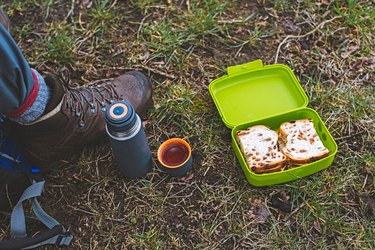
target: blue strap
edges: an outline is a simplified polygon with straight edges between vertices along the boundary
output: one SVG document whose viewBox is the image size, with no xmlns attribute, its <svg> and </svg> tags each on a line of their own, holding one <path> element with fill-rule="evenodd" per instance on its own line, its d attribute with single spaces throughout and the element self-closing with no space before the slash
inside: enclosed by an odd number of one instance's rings
<svg viewBox="0 0 375 250">
<path fill-rule="evenodd" d="M 41 222 L 50 229 L 55 226 L 58 225 L 60 225 L 60 223 L 46 213 L 41 207 L 37 199 L 34 196 L 32 203 L 32 208 L 34 213 Z"/>
<path fill-rule="evenodd" d="M 22 237 L 26 237 L 26 230 L 25 217 L 22 203 L 26 200 L 32 199 L 32 209 L 37 218 L 47 227 L 50 229 L 57 225 L 60 225 L 60 223 L 46 213 L 41 207 L 36 197 L 41 196 L 45 182 L 44 180 L 39 182 L 35 182 L 25 190 L 18 202 L 14 208 L 11 215 L 11 230 L 10 228 L 12 238 Z M 29 249 L 48 244 L 57 244 L 60 246 L 67 246 L 72 242 L 73 236 L 66 231 L 64 227 L 62 233 L 42 242 L 33 245 L 22 249 Z"/>
<path fill-rule="evenodd" d="M 14 208 L 11 215 L 11 237 L 15 238 L 18 237 L 25 237 L 26 235 L 26 228 L 24 211 L 23 206 L 23 201 L 36 197 L 41 195 L 44 185 L 45 181 L 41 181 L 33 184 L 27 188 L 21 196 L 18 202 Z"/>
</svg>

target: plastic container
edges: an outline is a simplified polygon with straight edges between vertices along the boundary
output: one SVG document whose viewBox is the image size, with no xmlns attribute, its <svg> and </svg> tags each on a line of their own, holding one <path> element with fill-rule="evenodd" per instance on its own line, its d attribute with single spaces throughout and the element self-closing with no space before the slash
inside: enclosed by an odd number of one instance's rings
<svg viewBox="0 0 375 250">
<path fill-rule="evenodd" d="M 246 64 L 234 66 L 227 68 L 227 75 L 219 78 L 210 83 L 209 90 L 213 100 L 225 125 L 232 130 L 232 142 L 233 148 L 241 166 L 249 183 L 255 186 L 266 186 L 283 183 L 307 176 L 329 167 L 332 163 L 337 152 L 337 145 L 326 127 L 316 111 L 307 107 L 308 99 L 297 79 L 289 67 L 280 64 L 263 66 L 261 59 Z M 328 156 L 317 161 L 287 170 L 278 172 L 262 174 L 256 174 L 249 169 L 236 140 L 236 132 L 254 125 L 264 125 L 269 127 L 274 130 L 278 129 L 281 123 L 307 118 L 312 118 L 316 130 L 323 143 L 331 152 Z"/>
</svg>

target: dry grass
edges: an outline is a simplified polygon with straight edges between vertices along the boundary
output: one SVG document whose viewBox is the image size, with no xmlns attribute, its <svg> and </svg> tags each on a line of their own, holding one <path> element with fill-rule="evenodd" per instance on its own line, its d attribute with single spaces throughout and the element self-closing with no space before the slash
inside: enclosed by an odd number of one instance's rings
<svg viewBox="0 0 375 250">
<path fill-rule="evenodd" d="M 122 1 L 5 1 L 5 7 L 14 24 L 13 34 L 31 64 L 42 72 L 57 72 L 62 65 L 70 69 L 75 80 L 82 84 L 103 78 L 113 77 L 131 69 L 139 69 L 148 74 L 155 83 L 153 105 L 145 122 L 146 129 L 154 156 L 157 148 L 165 139 L 176 136 L 185 138 L 192 144 L 194 161 L 193 171 L 183 178 L 171 178 L 155 168 L 147 177 L 139 180 L 127 180 L 120 176 L 110 152 L 108 144 L 87 147 L 78 163 L 62 164 L 62 168 L 48 175 L 46 193 L 42 199 L 43 206 L 70 230 L 76 237 L 71 249 L 312 249 L 373 249 L 375 228 L 374 149 L 374 74 L 375 70 L 373 1 L 288 1 L 284 0 L 232 1 L 209 0 L 171 1 L 142 0 Z M 277 56 L 277 62 L 288 65 L 294 70 L 310 100 L 309 107 L 317 110 L 339 145 L 339 151 L 332 166 L 326 170 L 304 179 L 270 187 L 255 188 L 247 183 L 231 147 L 230 131 L 224 126 L 208 93 L 208 84 L 214 79 L 225 74 L 226 67 L 261 58 L 265 64 L 273 64 Z M 292 212 L 284 212 L 272 206 L 272 197 L 277 193 L 286 194 Z M 6 219 L 1 232 L 8 230 Z"/>
</svg>

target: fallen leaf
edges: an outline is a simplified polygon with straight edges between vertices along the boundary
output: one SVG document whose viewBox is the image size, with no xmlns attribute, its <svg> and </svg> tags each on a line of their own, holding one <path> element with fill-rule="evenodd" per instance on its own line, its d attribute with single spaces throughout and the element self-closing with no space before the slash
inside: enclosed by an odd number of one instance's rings
<svg viewBox="0 0 375 250">
<path fill-rule="evenodd" d="M 313 226 L 313 227 L 320 235 L 322 232 L 322 230 L 320 224 L 318 222 L 314 221 Z"/>
<path fill-rule="evenodd" d="M 319 2 L 318 0 L 316 4 L 319 5 L 328 5 L 329 3 L 329 1 L 327 0 L 319 0 Z"/>
<path fill-rule="evenodd" d="M 360 49 L 361 48 L 357 45 L 350 45 L 347 50 L 348 51 L 344 51 L 346 52 L 341 53 L 341 57 L 344 59 L 345 59 L 351 55 L 351 54 Z"/>
<path fill-rule="evenodd" d="M 267 221 L 268 217 L 272 215 L 272 213 L 271 213 L 266 205 L 263 205 L 259 207 L 256 213 L 256 217 L 258 222 L 261 223 L 265 223 Z"/>
<path fill-rule="evenodd" d="M 156 110 L 162 107 L 161 106 L 160 104 L 159 104 L 155 104 L 154 107 Z"/>
<path fill-rule="evenodd" d="M 366 215 L 368 215 L 370 219 L 375 220 L 375 194 L 372 195 L 363 197 L 361 197 L 362 202 L 365 207 Z"/>
<path fill-rule="evenodd" d="M 300 44 L 302 49 L 305 50 L 309 50 L 309 45 L 307 41 L 305 40 L 300 40 L 299 42 Z"/>
<path fill-rule="evenodd" d="M 250 219 L 252 219 L 256 218 L 256 214 L 253 209 L 250 209 L 247 213 L 247 214 Z"/>
<path fill-rule="evenodd" d="M 145 60 L 149 59 L 150 55 L 151 54 L 147 51 L 146 50 L 145 54 L 139 56 L 140 60 L 147 61 Z"/>
<path fill-rule="evenodd" d="M 262 204 L 262 200 L 261 200 L 257 198 L 253 198 L 252 200 L 252 204 L 257 205 L 261 205 Z"/>
<path fill-rule="evenodd" d="M 92 6 L 93 2 L 89 0 L 81 0 L 79 3 L 80 5 L 86 8 L 90 8 Z"/>
<path fill-rule="evenodd" d="M 142 121 L 143 128 L 144 126 L 145 128 L 148 124 L 152 123 L 148 120 L 144 120 L 146 121 Z"/>
<path fill-rule="evenodd" d="M 186 175 L 183 176 L 180 180 L 184 182 L 188 182 L 193 179 L 194 176 L 193 171 L 189 171 Z"/>
<path fill-rule="evenodd" d="M 372 186 L 374 183 L 374 175 L 373 177 L 372 173 L 367 173 L 365 178 L 364 185 L 365 186 Z"/>
<path fill-rule="evenodd" d="M 301 32 L 301 28 L 293 23 L 292 21 L 288 20 L 287 19 L 284 23 L 286 30 L 287 31 L 293 33 L 297 33 Z"/>
<path fill-rule="evenodd" d="M 291 207 L 292 207 L 286 194 L 284 193 L 286 192 L 278 192 L 272 196 L 271 201 L 272 206 L 284 212 L 291 212 Z"/>
</svg>

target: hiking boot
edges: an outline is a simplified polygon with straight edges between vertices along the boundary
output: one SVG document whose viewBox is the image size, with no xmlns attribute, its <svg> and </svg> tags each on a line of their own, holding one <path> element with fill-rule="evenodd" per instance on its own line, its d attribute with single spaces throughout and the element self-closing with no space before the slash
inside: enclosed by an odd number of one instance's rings
<svg viewBox="0 0 375 250">
<path fill-rule="evenodd" d="M 0 22 L 8 31 L 9 33 L 10 31 L 10 21 L 6 13 L 3 9 L 0 8 Z"/>
<path fill-rule="evenodd" d="M 47 168 L 50 163 L 58 159 L 62 160 L 65 155 L 71 160 L 73 156 L 79 156 L 82 151 L 84 146 L 97 139 L 105 137 L 105 107 L 110 103 L 121 100 L 125 100 L 132 104 L 137 113 L 142 116 L 150 104 L 152 88 L 150 80 L 143 74 L 137 71 L 133 71 L 120 76 L 111 81 L 87 86 L 73 87 L 69 79 L 60 78 L 53 75 L 49 75 L 44 78 L 51 91 L 52 95 L 46 108 L 44 115 L 36 121 L 30 124 L 22 125 L 14 122 L 10 122 L 14 129 L 13 133 L 21 146 L 25 150 L 25 154 L 31 162 L 42 168 Z"/>
</svg>

